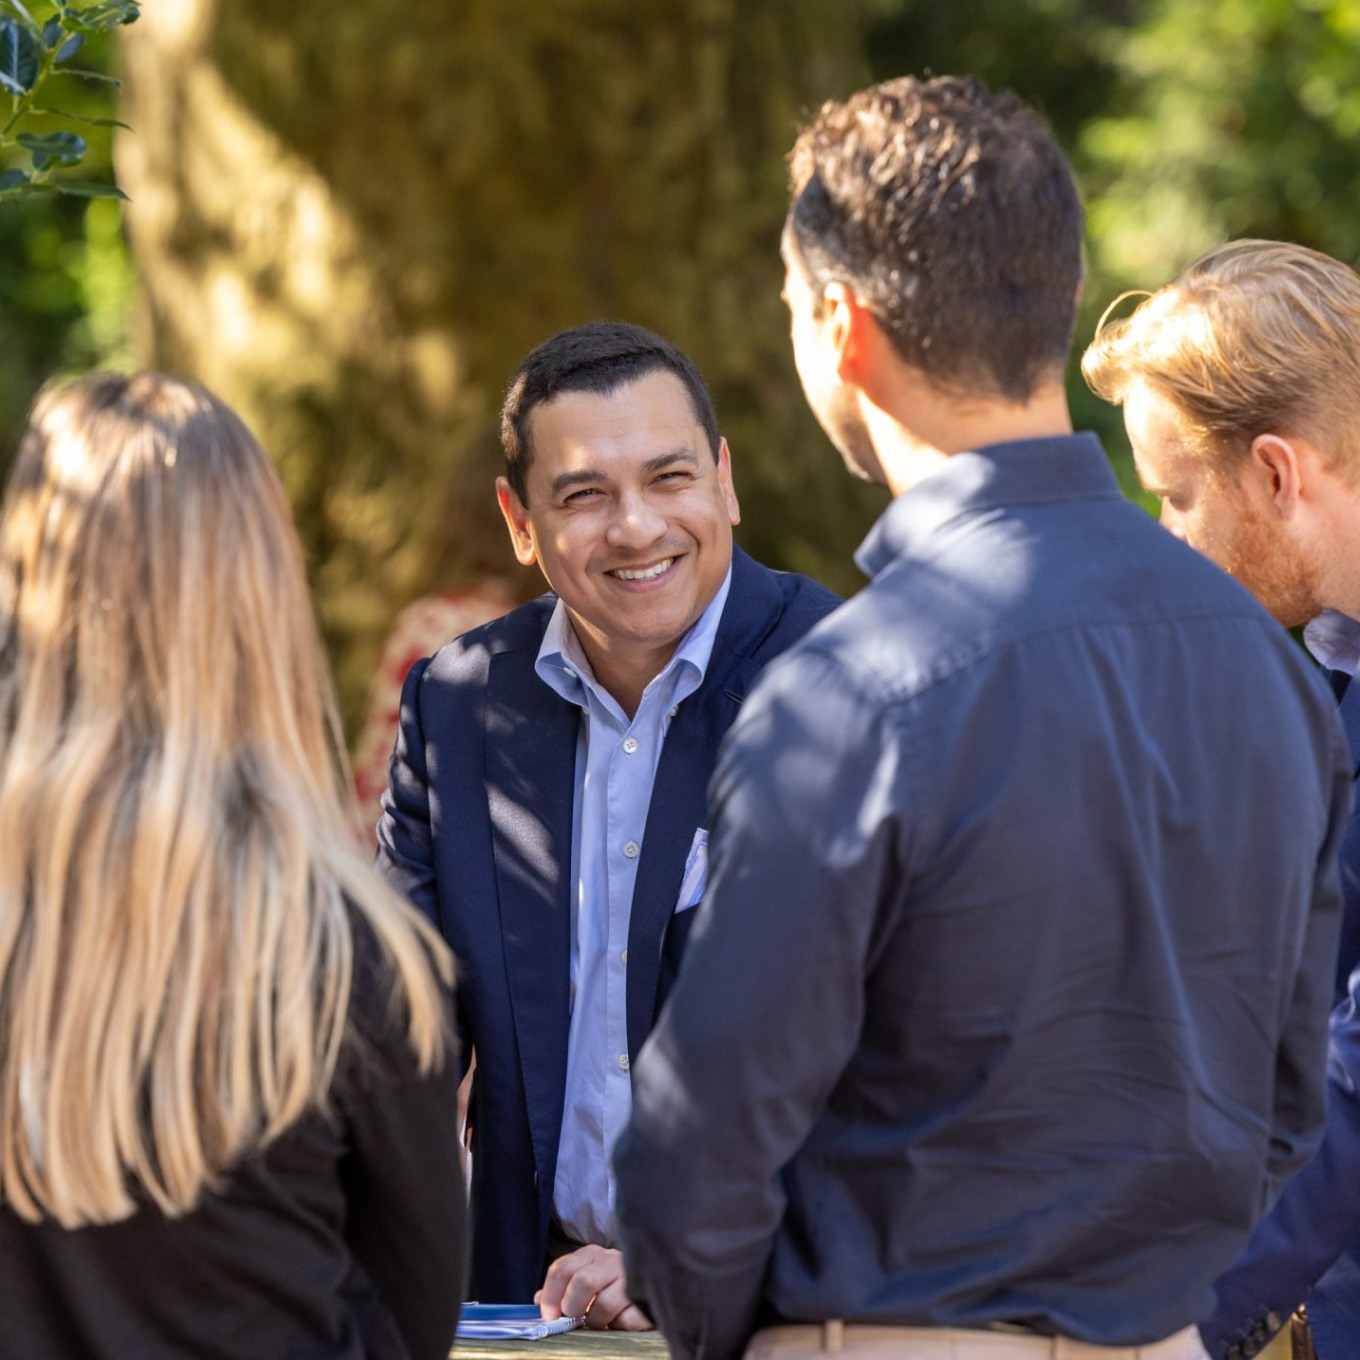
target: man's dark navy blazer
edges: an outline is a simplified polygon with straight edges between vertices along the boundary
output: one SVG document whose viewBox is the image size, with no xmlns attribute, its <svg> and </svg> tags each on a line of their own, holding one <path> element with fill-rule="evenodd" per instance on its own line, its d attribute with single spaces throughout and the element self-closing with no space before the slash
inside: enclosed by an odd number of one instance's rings
<svg viewBox="0 0 1360 1360">
<path fill-rule="evenodd" d="M 1217 1282 L 1217 1312 L 1200 1330 L 1213 1360 L 1250 1360 L 1299 1303 L 1305 1302 L 1318 1360 L 1356 1360 L 1360 1355 L 1360 808 L 1353 807 L 1339 855 L 1344 903 L 1338 962 L 1338 1003 L 1330 1019 L 1326 1132 L 1322 1147 L 1312 1161 L 1287 1185 L 1275 1207 L 1255 1231 L 1242 1258 Z M 1337 695 L 1356 774 L 1360 778 L 1360 684 L 1335 670 L 1327 675 Z"/>
<path fill-rule="evenodd" d="M 461 637 L 412 669 L 403 688 L 400 728 L 379 828 L 378 868 L 440 928 L 458 959 L 458 1020 L 464 1056 L 475 1049 L 478 1064 L 469 1118 L 473 1133 L 472 1184 L 473 1249 L 469 1298 L 495 1302 L 528 1301 L 542 1282 L 565 1089 L 569 1019 L 570 927 L 569 895 L 575 764 L 580 712 L 539 678 L 534 664 L 556 597 L 547 595 Z M 840 601 L 807 577 L 770 571 L 734 548 L 732 582 L 703 684 L 677 707 L 662 750 L 644 833 L 629 926 L 626 1012 L 630 1059 L 635 1059 L 676 974 L 694 912 L 673 915 L 695 829 L 706 825 L 706 792 L 720 743 L 762 668 L 804 635 Z"/>
</svg>

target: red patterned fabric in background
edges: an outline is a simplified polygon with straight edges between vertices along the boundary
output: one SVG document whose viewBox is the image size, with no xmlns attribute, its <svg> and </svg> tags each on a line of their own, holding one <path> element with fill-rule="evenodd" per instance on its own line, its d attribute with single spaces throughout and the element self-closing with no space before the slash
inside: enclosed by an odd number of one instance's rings
<svg viewBox="0 0 1360 1360">
<path fill-rule="evenodd" d="M 471 588 L 423 597 L 401 611 L 385 643 L 354 754 L 354 772 L 362 828 L 367 847 L 376 851 L 376 826 L 381 813 L 381 797 L 387 785 L 388 765 L 398 732 L 402 684 L 411 666 L 463 633 L 507 612 L 514 604 L 508 583 L 496 578 L 486 578 Z"/>
</svg>

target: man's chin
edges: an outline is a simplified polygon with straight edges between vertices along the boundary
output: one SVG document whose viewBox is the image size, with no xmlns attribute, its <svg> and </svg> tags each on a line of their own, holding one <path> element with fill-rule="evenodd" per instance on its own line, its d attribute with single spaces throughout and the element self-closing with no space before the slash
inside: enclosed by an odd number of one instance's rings
<svg viewBox="0 0 1360 1360">
<path fill-rule="evenodd" d="M 876 457 L 872 455 L 857 455 L 842 449 L 841 453 L 847 469 L 856 479 L 875 485 L 887 485 L 886 477 Z"/>
<path fill-rule="evenodd" d="M 1252 579 L 1251 574 L 1234 571 L 1232 575 L 1252 593 L 1277 622 L 1287 629 L 1296 629 L 1305 626 L 1325 608 L 1316 598 L 1316 593 L 1304 582 L 1295 579 L 1267 582 Z"/>
<path fill-rule="evenodd" d="M 887 480 L 881 464 L 866 434 L 860 429 L 849 430 L 824 425 L 825 430 L 833 445 L 840 454 L 849 473 L 857 479 L 876 485 L 887 485 Z"/>
</svg>

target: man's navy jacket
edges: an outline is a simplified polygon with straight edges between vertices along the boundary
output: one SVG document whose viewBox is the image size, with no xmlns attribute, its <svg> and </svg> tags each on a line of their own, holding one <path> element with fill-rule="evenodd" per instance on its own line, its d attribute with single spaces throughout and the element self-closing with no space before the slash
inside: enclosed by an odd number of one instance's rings
<svg viewBox="0 0 1360 1360">
<path fill-rule="evenodd" d="M 575 764 L 580 710 L 555 693 L 535 672 L 535 661 L 556 597 L 547 595 L 461 637 L 410 670 L 403 690 L 400 726 L 379 833 L 379 871 L 436 924 L 458 958 L 458 1025 L 465 1064 L 470 1049 L 478 1059 L 471 1105 L 473 1248 L 469 1297 L 493 1302 L 528 1301 L 542 1282 L 564 1100 L 569 1022 L 570 921 L 569 898 Z M 721 741 L 762 669 L 836 607 L 838 598 L 807 577 L 770 571 L 734 548 L 731 586 L 703 684 L 680 704 L 668 731 L 654 784 L 633 897 L 628 940 L 627 1021 L 630 1060 L 635 1058 L 673 981 L 694 912 L 672 916 L 695 829 L 706 825 L 706 791 Z"/>
<path fill-rule="evenodd" d="M 1339 998 L 1330 1023 L 1326 1133 L 1320 1152 L 1286 1188 L 1272 1211 L 1257 1229 L 1241 1259 L 1217 1282 L 1217 1310 L 1201 1330 L 1213 1360 L 1250 1360 L 1300 1303 L 1305 1302 L 1318 1360 L 1356 1360 L 1360 1355 L 1360 1088 L 1360 868 L 1360 815 L 1353 809 L 1340 854 L 1344 909 L 1338 964 Z M 1330 672 L 1356 771 L 1360 775 L 1360 687 L 1341 672 Z"/>
</svg>

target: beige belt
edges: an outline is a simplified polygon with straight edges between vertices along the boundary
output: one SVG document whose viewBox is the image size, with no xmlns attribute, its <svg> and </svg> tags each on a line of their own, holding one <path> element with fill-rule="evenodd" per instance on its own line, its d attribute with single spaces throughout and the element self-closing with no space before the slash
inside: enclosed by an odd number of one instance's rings
<svg viewBox="0 0 1360 1360">
<path fill-rule="evenodd" d="M 1158 1343 L 1130 1347 L 1102 1346 L 1063 1337 L 1049 1337 L 1014 1331 L 901 1327 L 831 1322 L 820 1324 L 778 1326 L 755 1333 L 745 1353 L 745 1360 L 791 1360 L 798 1356 L 815 1357 L 841 1353 L 892 1360 L 1133 1360 L 1209 1360 L 1195 1328 L 1188 1328 Z"/>
</svg>

